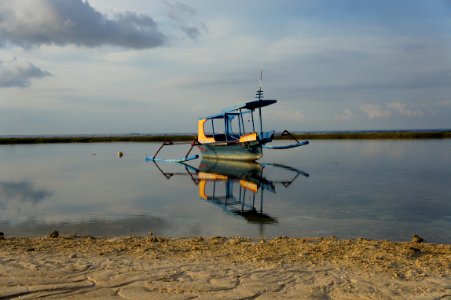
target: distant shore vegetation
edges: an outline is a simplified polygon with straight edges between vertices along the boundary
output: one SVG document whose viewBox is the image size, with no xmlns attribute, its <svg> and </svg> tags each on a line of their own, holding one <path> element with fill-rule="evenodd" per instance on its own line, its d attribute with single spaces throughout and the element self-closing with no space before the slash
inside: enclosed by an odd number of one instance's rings
<svg viewBox="0 0 451 300">
<path fill-rule="evenodd" d="M 132 135 L 119 135 L 101 136 L 97 135 L 93 136 L 27 136 L 0 137 L 0 144 L 33 144 L 56 143 L 95 143 L 118 142 L 161 142 L 170 140 L 173 141 L 193 141 L 197 136 L 189 134 L 183 135 L 160 135 L 134 134 Z M 440 139 L 451 138 L 451 130 L 439 130 L 427 131 L 363 131 L 341 132 L 320 132 L 292 133 L 299 140 L 315 140 L 360 139 L 364 140 L 385 139 Z M 291 138 L 288 136 L 281 136 L 281 133 L 276 133 L 274 139 L 278 140 Z"/>
</svg>

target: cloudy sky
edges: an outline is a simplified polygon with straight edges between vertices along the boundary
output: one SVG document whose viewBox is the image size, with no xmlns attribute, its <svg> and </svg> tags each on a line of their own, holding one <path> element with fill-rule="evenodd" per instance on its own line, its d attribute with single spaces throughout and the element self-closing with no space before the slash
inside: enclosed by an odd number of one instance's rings
<svg viewBox="0 0 451 300">
<path fill-rule="evenodd" d="M 0 0 L 0 135 L 33 134 L 54 134 L 194 132 L 199 117 L 253 98 L 259 82 L 260 69 L 263 69 L 263 87 L 266 98 L 279 99 L 278 103 L 265 113 L 266 127 L 296 131 L 443 128 L 451 128 L 451 0 L 382 0 L 376 1 L 292 0 L 268 1 L 262 0 L 232 1 L 188 0 Z"/>
</svg>

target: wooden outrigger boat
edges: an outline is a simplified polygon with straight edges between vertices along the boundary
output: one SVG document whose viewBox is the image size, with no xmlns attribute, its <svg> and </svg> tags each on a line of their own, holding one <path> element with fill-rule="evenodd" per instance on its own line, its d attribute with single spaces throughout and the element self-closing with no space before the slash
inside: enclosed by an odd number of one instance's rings
<svg viewBox="0 0 451 300">
<path fill-rule="evenodd" d="M 157 155 L 164 146 L 169 145 L 182 144 L 169 141 L 164 142 L 153 156 L 147 156 L 145 160 L 152 161 L 181 162 L 197 159 L 198 155 L 190 155 L 192 149 L 196 145 L 204 158 L 226 160 L 251 161 L 255 161 L 259 159 L 263 156 L 263 149 L 287 149 L 307 145 L 309 141 L 298 141 L 292 134 L 285 130 L 281 135 L 289 135 L 296 142 L 291 144 L 278 146 L 268 145 L 274 138 L 275 130 L 263 131 L 263 125 L 261 109 L 270 105 L 275 104 L 278 100 L 271 100 L 263 99 L 263 93 L 260 80 L 260 87 L 256 94 L 256 100 L 248 102 L 229 108 L 225 109 L 220 113 L 212 115 L 199 119 L 197 136 L 191 147 L 185 157 L 177 159 L 165 159 L 157 158 Z M 257 131 L 256 120 L 255 111 L 258 111 L 258 119 L 259 131 Z M 246 126 L 245 118 L 251 125 Z"/>
</svg>

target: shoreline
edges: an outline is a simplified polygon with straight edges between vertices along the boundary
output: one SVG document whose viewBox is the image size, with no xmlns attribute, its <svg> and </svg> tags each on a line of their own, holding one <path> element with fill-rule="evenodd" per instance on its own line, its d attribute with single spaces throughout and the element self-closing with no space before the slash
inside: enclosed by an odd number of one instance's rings
<svg viewBox="0 0 451 300">
<path fill-rule="evenodd" d="M 188 142 L 192 141 L 197 137 L 194 135 L 140 135 L 98 135 L 88 136 L 84 135 L 56 136 L 50 136 L 0 137 L 0 145 L 17 144 L 35 144 L 68 143 L 94 143 L 117 142 L 161 142 L 169 140 L 176 141 L 183 141 Z M 451 130 L 435 130 L 413 131 L 383 131 L 341 132 L 324 132 L 298 133 L 292 134 L 299 140 L 343 140 L 341 139 L 352 140 L 358 139 L 367 140 L 394 140 L 417 139 L 446 139 L 451 138 Z M 291 139 L 287 136 L 282 136 L 277 132 L 274 140 L 278 140 Z"/>
<path fill-rule="evenodd" d="M 173 238 L 148 235 L 106 238 L 68 236 L 21 238 L 10 237 L 0 241 L 0 297 L 48 298 L 75 297 L 92 298 L 96 297 L 130 299 L 148 298 L 163 299 L 200 299 L 223 298 L 228 299 L 251 298 L 265 299 L 358 298 L 377 299 L 400 298 L 440 298 L 449 296 L 449 282 L 451 274 L 451 244 L 422 243 L 420 239 L 414 239 L 410 242 L 396 242 L 359 238 L 350 240 L 333 238 L 298 238 L 280 237 L 266 240 L 235 237 L 191 237 Z"/>
</svg>

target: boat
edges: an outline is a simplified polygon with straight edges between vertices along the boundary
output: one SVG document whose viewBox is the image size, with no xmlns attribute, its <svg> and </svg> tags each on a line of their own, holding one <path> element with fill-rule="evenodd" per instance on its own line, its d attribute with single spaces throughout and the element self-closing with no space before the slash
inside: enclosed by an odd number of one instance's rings
<svg viewBox="0 0 451 300">
<path fill-rule="evenodd" d="M 164 146 L 169 145 L 182 144 L 179 142 L 165 141 L 153 156 L 146 156 L 147 161 L 185 162 L 190 160 L 197 159 L 199 155 L 190 155 L 192 148 L 197 145 L 202 157 L 209 159 L 243 161 L 255 161 L 263 157 L 263 149 L 286 149 L 293 148 L 309 144 L 309 141 L 299 141 L 288 131 L 284 130 L 281 135 L 289 135 L 295 142 L 287 145 L 269 145 L 273 140 L 275 134 L 275 130 L 263 131 L 262 108 L 275 104 L 278 100 L 268 99 L 264 99 L 262 87 L 262 77 L 260 77 L 260 86 L 256 93 L 255 100 L 224 109 L 219 113 L 200 118 L 198 122 L 197 138 L 191 143 L 191 147 L 185 156 L 177 159 L 167 159 L 157 158 L 157 155 Z"/>
</svg>

